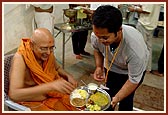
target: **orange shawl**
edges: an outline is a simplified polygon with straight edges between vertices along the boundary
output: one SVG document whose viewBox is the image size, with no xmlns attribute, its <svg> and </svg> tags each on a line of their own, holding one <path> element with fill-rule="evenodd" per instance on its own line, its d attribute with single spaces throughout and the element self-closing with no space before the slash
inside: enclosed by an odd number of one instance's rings
<svg viewBox="0 0 168 115">
<path fill-rule="evenodd" d="M 50 82 L 54 80 L 59 79 L 60 77 L 55 69 L 55 58 L 53 53 L 50 55 L 48 60 L 43 63 L 43 67 L 40 66 L 36 60 L 32 51 L 30 47 L 30 39 L 28 38 L 24 38 L 21 43 L 19 47 L 17 52 L 23 55 L 24 59 L 26 64 L 29 69 L 33 79 L 36 83 L 40 85 L 40 84 Z M 69 95 L 64 94 L 54 91 L 50 92 L 48 92 L 48 96 L 50 97 L 42 102 L 20 102 L 20 103 L 29 107 L 33 110 L 41 110 L 39 111 L 48 110 L 64 110 L 62 111 L 69 110 L 76 110 L 69 102 Z"/>
</svg>

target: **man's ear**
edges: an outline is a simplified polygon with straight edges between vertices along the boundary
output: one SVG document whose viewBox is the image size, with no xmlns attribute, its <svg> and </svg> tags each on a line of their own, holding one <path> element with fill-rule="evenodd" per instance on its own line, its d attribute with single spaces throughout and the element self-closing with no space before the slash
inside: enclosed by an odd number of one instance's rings
<svg viewBox="0 0 168 115">
<path fill-rule="evenodd" d="M 122 25 L 119 30 L 120 31 L 122 32 Z"/>
<path fill-rule="evenodd" d="M 122 31 L 122 27 L 121 26 L 117 32 L 116 36 L 117 38 L 120 34 L 121 36 Z"/>
<path fill-rule="evenodd" d="M 118 32 L 116 33 L 121 33 L 122 31 L 122 27 L 120 27 Z"/>
</svg>

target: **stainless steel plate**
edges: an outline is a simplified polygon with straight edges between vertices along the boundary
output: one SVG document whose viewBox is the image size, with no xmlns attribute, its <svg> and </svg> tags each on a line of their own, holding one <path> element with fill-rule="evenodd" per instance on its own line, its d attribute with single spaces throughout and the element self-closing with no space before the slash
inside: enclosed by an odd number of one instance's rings
<svg viewBox="0 0 168 115">
<path fill-rule="evenodd" d="M 99 87 L 97 88 L 97 92 L 100 92 L 104 94 L 108 97 L 108 104 L 100 108 L 102 109 L 99 111 L 103 111 L 107 109 L 108 108 L 109 108 L 111 102 L 111 98 L 109 94 L 104 90 Z M 89 95 L 88 96 L 86 99 L 86 103 L 87 105 L 87 101 L 92 94 L 90 92 L 88 88 L 89 87 L 83 86 L 79 86 L 81 87 L 76 88 L 74 91 L 77 89 L 81 89 L 87 91 Z M 70 103 L 74 106 L 72 103 L 73 95 L 72 97 L 73 92 L 70 94 Z M 84 106 L 81 107 L 85 107 L 83 110 L 88 111 L 90 111 L 86 108 L 85 104 Z M 81 106 L 76 106 L 78 108 Z"/>
</svg>

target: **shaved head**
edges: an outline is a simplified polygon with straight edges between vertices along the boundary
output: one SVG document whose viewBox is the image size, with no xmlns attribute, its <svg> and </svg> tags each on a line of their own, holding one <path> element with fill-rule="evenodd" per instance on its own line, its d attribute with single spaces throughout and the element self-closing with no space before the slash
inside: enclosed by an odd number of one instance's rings
<svg viewBox="0 0 168 115">
<path fill-rule="evenodd" d="M 53 52 L 53 48 L 55 47 L 54 38 L 48 29 L 44 28 L 39 28 L 37 29 L 33 32 L 30 45 L 31 45 L 31 48 L 36 58 L 36 60 L 41 61 L 47 60 L 50 54 Z"/>
<path fill-rule="evenodd" d="M 37 43 L 40 41 L 45 41 L 43 42 L 48 41 L 49 41 L 54 39 L 52 35 L 48 29 L 44 28 L 39 28 L 35 30 L 32 35 L 31 41 Z"/>
</svg>

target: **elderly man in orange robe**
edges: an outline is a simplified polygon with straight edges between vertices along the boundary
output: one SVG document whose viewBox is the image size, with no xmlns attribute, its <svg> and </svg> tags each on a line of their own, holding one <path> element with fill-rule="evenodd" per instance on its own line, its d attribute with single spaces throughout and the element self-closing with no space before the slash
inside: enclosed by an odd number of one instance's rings
<svg viewBox="0 0 168 115">
<path fill-rule="evenodd" d="M 10 78 L 9 95 L 12 100 L 26 106 L 31 108 L 31 110 L 40 111 L 71 111 L 76 110 L 69 102 L 69 94 L 76 88 L 77 84 L 76 80 L 73 77 L 73 76 L 65 71 L 57 64 L 53 51 L 55 47 L 54 43 L 54 39 L 51 33 L 47 29 L 43 28 L 40 28 L 35 30 L 32 36 L 32 38 L 23 38 L 21 43 L 13 59 L 10 74 Z"/>
</svg>

